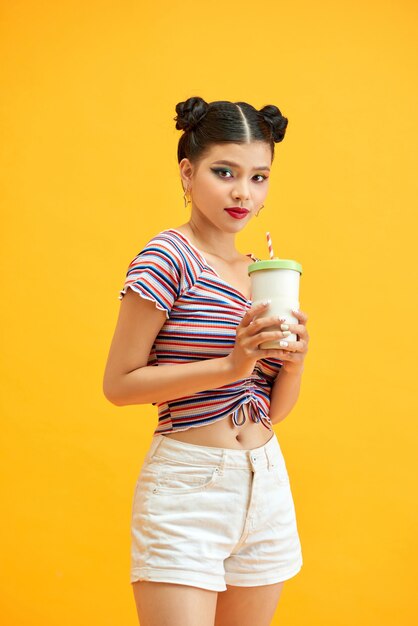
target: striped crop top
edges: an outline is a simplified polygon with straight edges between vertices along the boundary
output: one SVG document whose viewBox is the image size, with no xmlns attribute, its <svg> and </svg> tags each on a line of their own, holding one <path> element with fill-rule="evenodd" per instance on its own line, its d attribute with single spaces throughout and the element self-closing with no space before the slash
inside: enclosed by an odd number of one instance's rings
<svg viewBox="0 0 418 626">
<path fill-rule="evenodd" d="M 120 301 L 129 287 L 145 298 L 154 302 L 157 308 L 165 312 L 167 319 L 156 337 L 149 356 L 147 366 L 165 366 L 227 356 L 234 347 L 236 330 L 244 314 L 252 306 L 252 301 L 222 279 L 182 232 L 168 228 L 152 238 L 129 264 L 123 288 L 119 293 Z M 267 429 L 272 430 L 269 415 L 271 387 L 284 362 L 278 359 L 265 358 L 257 361 L 251 376 L 220 387 L 199 392 L 189 396 L 168 399 L 164 402 L 152 403 L 158 407 L 158 424 L 153 435 L 185 430 L 215 422 L 230 415 L 235 426 L 241 426 L 245 421 L 247 413 L 254 422 L 261 422 Z M 237 422 L 239 408 L 246 404 L 242 422 Z"/>
</svg>

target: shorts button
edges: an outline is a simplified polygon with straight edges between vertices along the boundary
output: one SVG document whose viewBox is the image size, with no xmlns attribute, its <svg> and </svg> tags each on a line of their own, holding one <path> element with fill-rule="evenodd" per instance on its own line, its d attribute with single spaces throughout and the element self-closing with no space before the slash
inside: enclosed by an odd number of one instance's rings
<svg viewBox="0 0 418 626">
<path fill-rule="evenodd" d="M 219 472 L 219 468 L 215 468 L 215 472 Z"/>
<path fill-rule="evenodd" d="M 257 458 L 256 460 L 256 457 L 253 456 L 252 459 L 253 462 L 256 462 Z"/>
</svg>

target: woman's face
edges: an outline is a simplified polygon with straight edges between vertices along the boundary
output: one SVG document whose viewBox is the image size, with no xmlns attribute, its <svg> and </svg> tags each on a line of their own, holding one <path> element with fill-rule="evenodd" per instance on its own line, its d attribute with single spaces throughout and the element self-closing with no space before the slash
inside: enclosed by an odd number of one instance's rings
<svg viewBox="0 0 418 626">
<path fill-rule="evenodd" d="M 240 231 L 260 208 L 263 204 L 268 191 L 271 162 L 271 149 L 268 143 L 261 141 L 240 144 L 234 143 L 216 144 L 212 145 L 204 157 L 194 167 L 188 159 L 183 159 L 180 164 L 180 170 L 184 188 L 188 188 L 192 202 L 192 218 L 208 221 L 214 226 L 220 230 L 232 233 Z M 229 213 L 226 208 L 239 207 L 249 210 L 241 218 L 238 213 Z"/>
</svg>

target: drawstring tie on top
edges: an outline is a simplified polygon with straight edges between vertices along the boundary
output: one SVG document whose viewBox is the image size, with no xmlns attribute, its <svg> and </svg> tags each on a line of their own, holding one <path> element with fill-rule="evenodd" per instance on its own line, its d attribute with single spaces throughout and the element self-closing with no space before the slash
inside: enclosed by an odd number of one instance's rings
<svg viewBox="0 0 418 626">
<path fill-rule="evenodd" d="M 246 421 L 247 415 L 251 418 L 253 422 L 257 423 L 261 421 L 263 425 L 269 430 L 272 430 L 270 420 L 258 414 L 251 402 L 246 402 L 236 409 L 232 414 L 232 420 L 235 426 L 239 427 L 243 425 Z M 241 422 L 238 422 L 238 415 L 241 408 L 242 408 L 243 418 Z"/>
</svg>

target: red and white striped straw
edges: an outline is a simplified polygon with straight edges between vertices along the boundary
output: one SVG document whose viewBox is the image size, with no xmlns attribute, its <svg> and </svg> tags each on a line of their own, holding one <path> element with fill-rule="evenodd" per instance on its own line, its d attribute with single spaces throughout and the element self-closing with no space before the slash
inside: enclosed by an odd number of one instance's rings
<svg viewBox="0 0 418 626">
<path fill-rule="evenodd" d="M 267 242 L 269 251 L 270 259 L 272 259 L 274 258 L 274 254 L 272 244 L 271 237 L 269 232 L 266 233 L 267 238 Z"/>
</svg>

